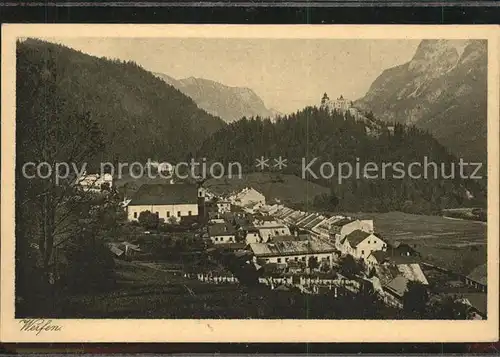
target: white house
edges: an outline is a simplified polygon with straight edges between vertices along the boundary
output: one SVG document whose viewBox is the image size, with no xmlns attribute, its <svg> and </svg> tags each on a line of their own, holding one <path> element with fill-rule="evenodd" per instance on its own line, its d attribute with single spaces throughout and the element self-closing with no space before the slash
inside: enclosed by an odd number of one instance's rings
<svg viewBox="0 0 500 357">
<path fill-rule="evenodd" d="M 224 213 L 232 211 L 231 210 L 231 202 L 227 200 L 221 200 L 216 202 L 217 207 L 217 211 L 220 213 Z"/>
<path fill-rule="evenodd" d="M 262 242 L 262 239 L 259 234 L 259 230 L 255 228 L 251 228 L 246 231 L 245 240 L 246 244 L 257 243 Z"/>
<path fill-rule="evenodd" d="M 356 220 L 348 218 L 344 218 L 336 221 L 330 225 L 330 233 L 333 234 L 336 240 L 337 241 L 343 238 L 356 230 L 360 230 L 369 233 L 373 233 L 374 229 L 373 220 Z"/>
<path fill-rule="evenodd" d="M 262 242 L 267 242 L 271 237 L 281 235 L 291 235 L 289 227 L 284 224 L 280 223 L 276 221 L 255 221 L 254 224 L 255 229 L 258 230 Z"/>
<path fill-rule="evenodd" d="M 230 196 L 229 199 L 233 204 L 245 207 L 246 206 L 254 206 L 261 207 L 265 205 L 265 196 L 253 188 L 249 187 L 242 189 L 241 191 Z"/>
<path fill-rule="evenodd" d="M 129 220 L 137 220 L 141 212 L 148 211 L 155 214 L 166 222 L 172 219 L 179 220 L 183 217 L 194 216 L 198 216 L 198 190 L 195 185 L 185 184 L 146 184 L 141 186 L 137 192 L 136 192 L 127 206 L 127 216 Z"/>
<path fill-rule="evenodd" d="M 224 223 L 216 223 L 208 227 L 208 231 L 210 239 L 214 244 L 231 243 L 236 243 L 236 234 L 234 228 Z"/>
<path fill-rule="evenodd" d="M 360 230 L 355 230 L 341 239 L 337 241 L 336 246 L 341 252 L 345 254 L 349 254 L 356 258 L 360 258 L 367 259 L 373 251 L 387 251 L 387 244 L 381 239 L 372 233 L 367 232 Z"/>
</svg>

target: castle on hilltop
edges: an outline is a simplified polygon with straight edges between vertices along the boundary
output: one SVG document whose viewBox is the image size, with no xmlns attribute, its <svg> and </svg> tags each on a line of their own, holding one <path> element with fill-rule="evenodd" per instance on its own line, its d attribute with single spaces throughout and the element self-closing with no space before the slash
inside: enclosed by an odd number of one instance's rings
<svg viewBox="0 0 500 357">
<path fill-rule="evenodd" d="M 359 119 L 359 113 L 358 109 L 353 106 L 353 101 L 347 99 L 343 97 L 343 95 L 334 100 L 330 100 L 327 94 L 325 92 L 321 101 L 321 108 L 327 108 L 331 110 L 335 110 L 339 111 L 343 113 L 349 112 L 355 119 Z"/>
</svg>

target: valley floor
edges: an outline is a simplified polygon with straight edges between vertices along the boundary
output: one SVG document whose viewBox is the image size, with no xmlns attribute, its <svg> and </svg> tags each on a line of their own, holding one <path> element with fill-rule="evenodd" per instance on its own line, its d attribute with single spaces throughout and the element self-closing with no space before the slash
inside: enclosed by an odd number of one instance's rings
<svg viewBox="0 0 500 357">
<path fill-rule="evenodd" d="M 457 273 L 467 275 L 478 266 L 486 263 L 487 241 L 487 225 L 483 222 L 478 222 L 466 220 L 455 220 L 439 216 L 431 216 L 411 214 L 399 212 L 391 212 L 387 213 L 349 213 L 352 215 L 364 219 L 373 219 L 376 232 L 391 241 L 399 241 L 411 244 L 428 260 L 439 266 L 452 270 Z"/>
</svg>

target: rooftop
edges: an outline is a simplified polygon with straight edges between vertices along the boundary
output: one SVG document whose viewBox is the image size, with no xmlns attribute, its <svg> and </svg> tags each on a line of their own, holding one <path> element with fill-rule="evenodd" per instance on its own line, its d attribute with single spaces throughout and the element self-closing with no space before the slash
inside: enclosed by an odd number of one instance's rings
<svg viewBox="0 0 500 357">
<path fill-rule="evenodd" d="M 467 300 L 471 306 L 484 316 L 486 316 L 487 312 L 487 294 L 485 293 L 463 293 L 465 294 L 460 294 L 464 297 L 463 298 Z"/>
<path fill-rule="evenodd" d="M 397 266 L 397 267 L 404 277 L 408 279 L 408 280 L 417 281 L 425 285 L 428 285 L 428 282 L 419 264 L 401 264 Z"/>
<path fill-rule="evenodd" d="M 280 241 L 282 242 L 268 243 L 252 243 L 248 246 L 257 257 L 270 256 L 295 255 L 321 253 L 328 253 L 337 251 L 337 249 L 332 245 L 326 242 L 320 241 Z"/>
<path fill-rule="evenodd" d="M 133 196 L 129 206 L 140 205 L 162 205 L 185 204 L 197 204 L 198 194 L 197 186 L 189 184 L 143 184 Z"/>
<path fill-rule="evenodd" d="M 397 276 L 385 286 L 387 288 L 400 297 L 403 297 L 407 289 L 407 285 L 409 280 L 405 277 L 401 275 Z"/>
<path fill-rule="evenodd" d="M 217 224 L 210 225 L 208 228 L 209 236 L 218 236 L 229 235 L 233 235 L 235 234 L 235 230 L 232 226 L 225 223 L 215 223 Z"/>
<path fill-rule="evenodd" d="M 355 247 L 364 240 L 372 234 L 361 230 L 356 230 L 344 237 L 344 238 L 341 243 L 342 243 L 347 239 L 349 243 L 353 249 Z"/>
<path fill-rule="evenodd" d="M 277 235 L 270 238 L 270 240 L 274 243 L 278 242 L 293 241 L 303 241 L 308 239 L 302 235 L 295 236 L 293 235 Z"/>
<path fill-rule="evenodd" d="M 379 250 L 375 251 L 372 251 L 370 255 L 374 257 L 379 264 L 389 258 L 387 252 Z"/>
</svg>

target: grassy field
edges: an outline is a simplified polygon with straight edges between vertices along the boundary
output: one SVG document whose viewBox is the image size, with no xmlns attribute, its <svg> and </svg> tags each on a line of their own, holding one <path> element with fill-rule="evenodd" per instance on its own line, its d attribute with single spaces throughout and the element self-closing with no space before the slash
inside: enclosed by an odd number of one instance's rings
<svg viewBox="0 0 500 357">
<path fill-rule="evenodd" d="M 432 262 L 444 267 L 451 268 L 459 273 L 468 274 L 476 267 L 486 262 L 487 227 L 485 223 L 465 220 L 452 219 L 438 216 L 430 216 L 409 214 L 398 212 L 390 212 L 388 213 L 350 213 L 350 215 L 361 218 L 374 220 L 375 231 L 390 241 L 400 241 L 408 243 L 413 246 Z"/>
<path fill-rule="evenodd" d="M 236 312 L 227 307 L 231 300 L 242 294 L 239 285 L 222 285 L 208 284 L 192 279 L 184 278 L 183 274 L 176 273 L 164 265 L 159 269 L 150 264 L 141 264 L 133 262 L 116 261 L 117 285 L 109 292 L 82 294 L 71 296 L 66 299 L 60 317 L 113 318 L 172 318 L 177 317 L 190 318 L 219 317 L 229 317 Z"/>
<path fill-rule="evenodd" d="M 312 202 L 315 196 L 323 194 L 329 194 L 330 190 L 327 188 L 308 181 L 304 180 L 299 177 L 294 175 L 259 173 L 244 174 L 240 179 L 236 177 L 229 179 L 225 178 L 217 179 L 210 179 L 205 182 L 204 186 L 216 193 L 221 194 L 227 194 L 233 191 L 243 189 L 249 185 L 265 195 L 267 202 L 278 198 L 281 202 L 296 203 L 303 203 Z"/>
</svg>

